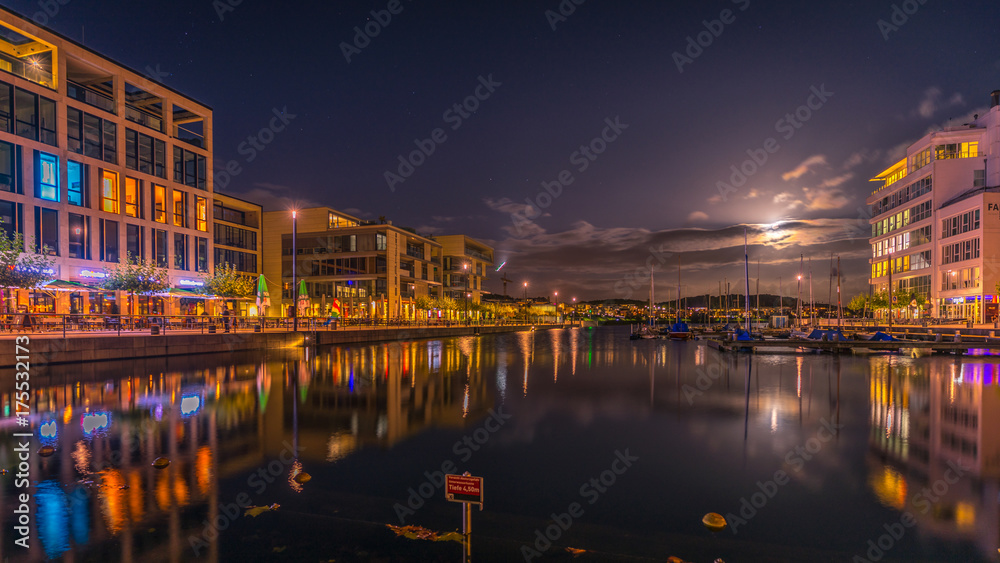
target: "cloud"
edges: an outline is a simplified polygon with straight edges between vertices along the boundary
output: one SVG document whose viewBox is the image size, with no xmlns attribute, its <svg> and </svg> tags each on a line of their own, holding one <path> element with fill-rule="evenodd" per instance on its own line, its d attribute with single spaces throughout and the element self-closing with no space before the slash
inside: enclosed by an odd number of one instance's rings
<svg viewBox="0 0 1000 563">
<path fill-rule="evenodd" d="M 760 193 L 756 188 L 751 188 L 745 197 L 747 199 L 751 199 L 759 197 Z"/>
<path fill-rule="evenodd" d="M 846 171 L 851 170 L 863 164 L 874 162 L 882 155 L 882 151 L 880 150 L 869 151 L 868 149 L 862 149 L 851 154 L 845 161 L 841 168 Z"/>
<path fill-rule="evenodd" d="M 848 291 L 860 292 L 867 288 L 867 260 L 871 249 L 852 230 L 844 228 L 846 218 L 784 221 L 776 225 L 735 225 L 719 229 L 689 228 L 655 231 L 639 228 L 601 227 L 581 220 L 563 231 L 550 233 L 540 229 L 529 236 L 488 241 L 518 274 L 529 280 L 546 280 L 532 287 L 539 295 L 553 291 L 583 299 L 626 298 L 645 299 L 649 285 L 649 268 L 653 266 L 658 283 L 667 271 L 675 281 L 677 262 L 680 258 L 685 295 L 714 292 L 720 278 L 728 276 L 735 285 L 743 276 L 744 228 L 749 235 L 751 260 L 762 263 L 762 290 L 766 289 L 766 280 L 778 278 L 791 263 L 797 266 L 800 252 L 819 260 L 827 260 L 831 252 L 840 255 L 854 274 L 844 281 Z M 666 287 L 677 287 L 664 281 L 656 295 L 667 295 Z"/>
<path fill-rule="evenodd" d="M 707 202 L 714 205 L 720 203 L 724 201 L 724 199 L 721 194 L 717 194 L 707 199 Z"/>
<path fill-rule="evenodd" d="M 688 217 L 688 222 L 706 221 L 710 218 L 706 213 L 699 211 L 693 211 Z"/>
<path fill-rule="evenodd" d="M 812 188 L 802 188 L 806 198 L 806 209 L 813 211 L 822 211 L 840 209 L 847 205 L 852 200 L 845 192 L 835 187 L 828 187 L 821 185 L 820 187 Z"/>
<path fill-rule="evenodd" d="M 833 178 L 826 179 L 818 185 L 821 188 L 834 188 L 854 178 L 854 173 L 847 173 Z"/>
<path fill-rule="evenodd" d="M 813 168 L 819 166 L 826 165 L 827 161 L 825 155 L 813 155 L 805 160 L 792 170 L 782 174 L 782 180 L 787 181 L 800 178 L 807 173 Z"/>
<path fill-rule="evenodd" d="M 919 103 L 915 111 L 916 115 L 926 119 L 932 118 L 939 110 L 957 106 L 966 105 L 963 96 L 959 93 L 954 93 L 946 100 L 943 99 L 943 91 L 939 88 L 935 86 L 929 88 L 924 92 L 924 96 Z"/>
</svg>

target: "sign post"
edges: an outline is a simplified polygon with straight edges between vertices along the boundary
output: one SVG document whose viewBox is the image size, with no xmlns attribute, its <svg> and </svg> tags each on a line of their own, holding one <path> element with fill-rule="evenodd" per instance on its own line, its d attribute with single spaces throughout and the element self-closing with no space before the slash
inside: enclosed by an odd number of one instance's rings
<svg viewBox="0 0 1000 563">
<path fill-rule="evenodd" d="M 446 475 L 446 482 L 445 491 L 447 501 L 463 503 L 462 521 L 463 529 L 463 563 L 471 563 L 471 524 L 472 504 L 478 504 L 481 511 L 483 507 L 483 478 L 471 476 L 467 471 L 462 475 Z"/>
</svg>

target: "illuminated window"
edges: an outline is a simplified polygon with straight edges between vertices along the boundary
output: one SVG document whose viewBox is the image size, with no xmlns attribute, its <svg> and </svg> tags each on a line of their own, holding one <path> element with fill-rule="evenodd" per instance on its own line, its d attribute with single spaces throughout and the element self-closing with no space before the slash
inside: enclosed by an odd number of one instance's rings
<svg viewBox="0 0 1000 563">
<path fill-rule="evenodd" d="M 207 220 L 207 199 L 202 197 L 196 197 L 196 230 L 206 232 L 208 231 Z"/>
<path fill-rule="evenodd" d="M 36 197 L 50 201 L 58 202 L 60 200 L 59 179 L 59 160 L 57 156 L 52 155 L 36 151 L 36 188 L 35 193 Z"/>
<path fill-rule="evenodd" d="M 101 209 L 106 212 L 117 214 L 120 213 L 120 204 L 119 193 L 118 174 L 107 170 L 102 170 L 101 187 Z"/>
<path fill-rule="evenodd" d="M 126 177 L 125 190 L 125 212 L 127 216 L 140 218 L 141 208 L 140 200 L 141 196 L 140 183 L 137 179 Z"/>
<path fill-rule="evenodd" d="M 187 227 L 187 194 L 179 190 L 175 189 L 173 191 L 173 224 L 178 227 Z"/>
<path fill-rule="evenodd" d="M 153 184 L 153 220 L 160 223 L 166 223 L 166 188 L 163 186 Z"/>
<path fill-rule="evenodd" d="M 67 187 L 68 203 L 72 205 L 84 207 L 86 203 L 84 185 L 85 178 L 84 171 L 84 166 L 80 163 L 72 161 L 67 161 Z"/>
</svg>

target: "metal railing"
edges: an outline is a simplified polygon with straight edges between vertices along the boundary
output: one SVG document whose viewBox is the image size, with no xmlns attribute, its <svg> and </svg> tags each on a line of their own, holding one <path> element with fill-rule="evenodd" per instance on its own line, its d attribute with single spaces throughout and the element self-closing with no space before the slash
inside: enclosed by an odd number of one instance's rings
<svg viewBox="0 0 1000 563">
<path fill-rule="evenodd" d="M 267 330 L 294 331 L 294 319 L 290 317 L 254 317 L 211 315 L 152 315 L 96 314 L 11 313 L 0 315 L 0 333 L 37 334 L 56 333 L 66 337 L 71 334 L 108 333 L 131 335 L 144 334 L 160 335 L 170 332 L 196 332 L 202 334 L 252 332 L 259 332 Z M 481 326 L 507 326 L 533 324 L 522 320 L 500 319 L 483 320 L 479 319 L 429 319 L 411 320 L 399 318 L 387 318 L 381 319 L 367 318 L 335 319 L 328 317 L 298 317 L 299 331 L 334 330 L 356 328 L 403 328 Z"/>
</svg>

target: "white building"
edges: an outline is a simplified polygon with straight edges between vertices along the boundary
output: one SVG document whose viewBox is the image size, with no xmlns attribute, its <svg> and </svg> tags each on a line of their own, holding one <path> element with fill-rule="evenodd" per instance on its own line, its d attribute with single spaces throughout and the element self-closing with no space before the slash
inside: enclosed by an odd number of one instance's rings
<svg viewBox="0 0 1000 563">
<path fill-rule="evenodd" d="M 929 133 L 908 148 L 905 158 L 871 180 L 882 183 L 867 200 L 871 210 L 871 283 L 876 291 L 888 290 L 890 267 L 894 292 L 916 290 L 928 297 L 932 308 L 924 313 L 936 317 L 991 322 L 997 311 L 997 286 L 1000 276 L 1000 169 L 1000 91 L 993 91 L 989 111 L 965 125 Z"/>
</svg>

